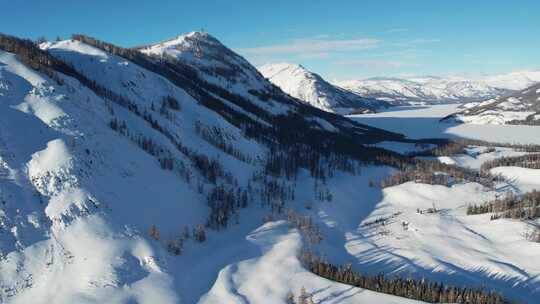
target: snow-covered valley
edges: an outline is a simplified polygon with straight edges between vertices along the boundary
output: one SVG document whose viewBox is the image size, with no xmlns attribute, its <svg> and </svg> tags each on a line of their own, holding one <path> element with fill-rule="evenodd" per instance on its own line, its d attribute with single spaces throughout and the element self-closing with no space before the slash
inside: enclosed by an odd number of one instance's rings
<svg viewBox="0 0 540 304">
<path fill-rule="evenodd" d="M 384 128 L 388 130 L 404 134 L 411 138 L 467 138 L 502 143 L 540 144 L 540 137 L 536 135 L 540 133 L 540 127 L 536 126 L 514 125 L 474 124 L 466 124 L 449 121 L 440 121 L 444 118 L 459 111 L 460 104 L 450 104 L 446 105 L 418 106 L 412 106 L 396 107 L 380 113 L 349 116 L 354 120 L 371 126 Z"/>
<path fill-rule="evenodd" d="M 522 235 L 539 220 L 492 219 L 490 214 L 467 215 L 468 205 L 491 201 L 510 192 L 520 195 L 540 188 L 539 169 L 500 166 L 490 171 L 501 176 L 492 189 L 479 182 L 451 180 L 445 185 L 410 181 L 383 187 L 383 181 L 398 172 L 394 158 L 412 167 L 414 160 L 389 151 L 428 150 L 440 141 L 418 141 L 427 138 L 468 138 L 503 143 L 540 144 L 539 127 L 478 125 L 460 125 L 438 121 L 457 109 L 457 105 L 396 108 L 382 113 L 345 117 L 321 111 L 292 98 L 266 80 L 252 65 L 206 33 L 195 32 L 135 50 L 119 48 L 84 36 L 33 46 L 2 36 L 0 58 L 0 303 L 309 303 L 375 303 L 390 304 L 423 303 L 417 299 L 400 297 L 327 279 L 313 272 L 301 257 L 307 248 L 332 265 L 350 265 L 350 271 L 373 277 L 381 273 L 390 278 L 398 276 L 412 286 L 412 280 L 501 293 L 506 299 L 534 303 L 540 292 L 539 244 Z M 468 147 L 465 153 L 420 158 L 477 170 L 489 160 L 530 154 L 513 147 Z"/>
</svg>

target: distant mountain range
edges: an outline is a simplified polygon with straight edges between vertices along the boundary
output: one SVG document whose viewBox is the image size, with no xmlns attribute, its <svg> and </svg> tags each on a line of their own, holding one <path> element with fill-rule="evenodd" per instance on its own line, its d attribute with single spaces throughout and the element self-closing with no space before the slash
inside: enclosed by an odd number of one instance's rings
<svg viewBox="0 0 540 304">
<path fill-rule="evenodd" d="M 455 77 L 438 77 L 432 76 L 401 78 L 387 78 L 381 77 L 358 80 L 339 81 L 331 83 L 315 73 L 298 64 L 284 63 L 268 64 L 259 67 L 259 71 L 269 80 L 288 94 L 322 110 L 343 114 L 373 112 L 394 105 L 429 104 L 462 103 L 479 102 L 496 98 L 509 96 L 540 81 L 540 71 L 527 71 L 475 78 Z"/>
<path fill-rule="evenodd" d="M 319 75 L 308 70 L 301 65 L 284 63 L 278 64 L 270 64 L 260 67 L 259 70 L 264 76 L 277 86 L 290 95 L 299 99 L 313 106 L 326 111 L 344 114 L 374 112 L 382 108 L 389 107 L 391 104 L 387 102 L 368 97 L 364 97 L 347 90 L 334 85 L 326 81 Z"/>
<path fill-rule="evenodd" d="M 423 103 L 427 104 L 450 103 L 465 103 L 469 102 L 482 101 L 502 96 L 507 96 L 519 90 L 522 90 L 540 81 L 540 71 L 529 71 L 525 72 L 517 72 L 500 75 L 477 78 L 453 77 L 435 77 L 431 76 L 423 77 L 399 78 L 373 78 L 362 80 L 353 80 L 336 82 L 335 84 L 365 97 L 379 99 L 395 104 L 400 104 Z"/>
<path fill-rule="evenodd" d="M 483 124 L 517 124 L 540 125 L 540 84 L 536 84 L 525 89 L 507 96 L 491 99 L 481 102 L 471 103 L 463 105 L 464 110 L 460 112 L 451 115 L 443 119 L 445 121 L 454 121 L 466 123 Z"/>
</svg>

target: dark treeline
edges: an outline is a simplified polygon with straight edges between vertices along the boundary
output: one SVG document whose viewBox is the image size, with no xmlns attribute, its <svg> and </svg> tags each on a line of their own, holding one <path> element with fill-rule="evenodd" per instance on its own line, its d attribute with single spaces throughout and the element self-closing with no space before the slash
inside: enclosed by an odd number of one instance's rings
<svg viewBox="0 0 540 304">
<path fill-rule="evenodd" d="M 185 164 L 183 161 L 173 156 L 172 152 L 157 143 L 151 138 L 140 133 L 130 129 L 125 121 L 116 118 L 112 118 L 109 124 L 111 129 L 128 138 L 143 150 L 157 159 L 162 169 L 166 170 L 175 171 L 179 176 L 183 178 L 186 183 L 190 183 L 193 175 L 190 169 Z"/>
<path fill-rule="evenodd" d="M 403 162 L 399 159 L 394 160 L 387 160 L 386 163 L 395 163 L 394 167 L 400 169 L 397 173 L 381 181 L 381 187 L 384 188 L 412 181 L 429 184 L 450 186 L 453 182 L 476 182 L 490 188 L 494 186 L 495 177 L 488 174 L 481 174 L 474 170 L 468 169 L 454 165 L 445 164 L 438 161 L 424 160 L 415 160 L 408 162 Z"/>
<path fill-rule="evenodd" d="M 230 92 L 205 80 L 194 67 L 170 57 L 149 57 L 133 49 L 125 49 L 81 35 L 74 35 L 73 39 L 78 40 L 129 60 L 147 69 L 164 77 L 187 92 L 203 105 L 219 114 L 230 123 L 243 131 L 245 136 L 267 146 L 270 152 L 266 161 L 264 174 L 276 177 L 286 177 L 290 180 L 294 180 L 300 168 L 306 168 L 314 178 L 321 181 L 333 176 L 335 170 L 357 173 L 360 164 L 383 164 L 401 167 L 406 167 L 418 163 L 395 153 L 382 149 L 363 146 L 382 140 L 402 140 L 402 136 L 381 130 L 360 125 L 340 116 L 324 112 L 301 103 L 285 94 L 273 85 L 269 91 L 249 91 L 252 95 L 263 101 L 284 103 L 296 110 L 282 115 L 275 115 L 259 107 L 247 97 Z M 155 110 L 153 101 L 148 101 L 148 107 L 136 104 L 120 93 L 108 89 L 78 72 L 70 65 L 56 59 L 47 52 L 40 50 L 33 43 L 15 38 L 3 39 L 4 48 L 30 58 L 42 58 L 35 62 L 45 62 L 42 66 L 73 77 L 104 99 L 107 104 L 110 100 L 146 121 L 152 128 L 161 134 L 182 154 L 191 160 L 192 164 L 208 182 L 217 187 L 219 180 L 232 187 L 237 187 L 231 174 L 225 171 L 218 160 L 192 151 L 181 143 L 179 137 L 157 118 L 156 114 L 170 121 L 174 115 L 170 112 L 181 110 L 181 104 L 172 97 L 159 101 L 159 111 Z M 188 166 L 180 164 L 171 152 L 156 144 L 156 141 L 130 130 L 126 124 L 115 117 L 111 106 L 109 106 L 112 117 L 110 127 L 128 137 L 144 150 L 157 157 L 162 168 L 169 170 Z M 282 210 L 284 202 L 294 196 L 293 186 L 284 184 L 268 179 L 262 179 L 260 192 L 266 204 L 277 210 Z M 200 136 L 224 151 L 239 158 L 246 158 L 224 142 L 225 134 L 213 131 L 206 133 L 200 125 Z M 214 227 L 222 225 L 225 221 L 222 214 L 234 212 L 234 208 L 220 202 L 215 204 L 216 214 L 211 214 L 209 222 L 219 222 Z M 320 117 L 334 124 L 341 132 L 330 132 L 314 127 L 314 123 L 307 120 L 310 116 Z M 235 109 L 224 101 L 225 100 L 258 117 L 254 118 Z M 322 199 L 328 200 L 331 195 L 322 189 L 318 196 Z M 28 49 L 38 55 L 26 56 L 24 49 Z M 196 184 L 199 189 L 205 189 L 200 181 Z M 20 46 L 13 48 L 12 44 Z"/>
<path fill-rule="evenodd" d="M 63 84 L 62 78 L 57 75 L 56 71 L 73 77 L 78 74 L 71 66 L 54 57 L 46 51 L 41 50 L 36 44 L 35 42 L 6 35 L 0 33 L 0 49 L 12 53 L 16 54 L 18 58 L 22 63 L 35 70 L 43 73 L 61 85 Z"/>
<path fill-rule="evenodd" d="M 197 153 L 183 145 L 175 134 L 167 128 L 161 125 L 157 119 L 153 117 L 152 112 L 145 108 L 141 109 L 133 102 L 126 98 L 111 92 L 107 99 L 113 101 L 118 105 L 126 109 L 137 116 L 141 118 L 149 124 L 151 128 L 162 134 L 180 153 L 190 158 L 196 169 L 209 181 L 214 184 L 215 184 L 218 178 L 222 177 L 228 180 L 232 180 L 232 175 L 224 171 L 220 163 L 215 159 L 211 159 L 203 154 Z M 114 112 L 111 105 L 108 105 L 110 113 L 113 117 L 110 123 L 111 128 L 118 131 L 117 127 L 120 125 L 118 121 L 114 116 Z M 164 162 L 168 164 L 172 163 L 171 159 L 160 160 L 162 167 Z M 129 130 L 123 130 L 123 132 L 119 132 L 124 135 L 129 134 Z M 172 102 L 173 98 L 167 98 L 167 103 Z M 126 122 L 122 121 L 123 127 L 127 129 Z M 168 165 L 165 167 L 172 170 L 172 169 Z M 174 107 L 179 109 L 179 105 Z"/>
<path fill-rule="evenodd" d="M 451 140 L 446 140 L 442 143 L 439 143 L 436 147 L 417 152 L 409 153 L 410 156 L 448 156 L 458 154 L 467 154 L 466 148 L 470 146 L 478 146 L 488 148 L 483 153 L 495 152 L 495 147 L 510 148 L 516 151 L 532 153 L 535 152 L 540 152 L 540 145 L 534 145 L 503 143 L 486 142 L 486 141 L 466 139 L 453 139 Z"/>
<path fill-rule="evenodd" d="M 490 213 L 494 213 L 491 217 L 492 220 L 502 218 L 507 218 L 528 220 L 540 218 L 540 192 L 535 190 L 531 191 L 521 196 L 517 196 L 510 192 L 503 198 L 499 199 L 479 205 L 469 205 L 467 209 L 467 214 L 472 215 Z"/>
<path fill-rule="evenodd" d="M 447 141 L 446 143 L 440 144 L 433 148 L 428 149 L 416 152 L 409 153 L 408 156 L 446 156 L 458 154 L 465 154 L 467 145 L 460 142 L 452 141 Z"/>
<path fill-rule="evenodd" d="M 507 124 L 514 125 L 522 125 L 535 126 L 539 126 L 540 124 L 540 119 L 536 119 L 540 113 L 540 112 L 538 112 L 531 115 L 527 116 L 525 120 L 513 120 L 506 122 Z"/>
<path fill-rule="evenodd" d="M 303 237 L 307 242 L 299 254 L 299 259 L 306 268 L 313 273 L 329 280 L 365 289 L 401 297 L 432 303 L 455 303 L 478 304 L 501 304 L 508 303 L 501 294 L 480 288 L 467 288 L 451 286 L 436 282 L 430 282 L 425 279 L 418 280 L 411 278 L 404 279 L 398 276 L 390 278 L 381 273 L 377 275 L 364 275 L 358 272 L 352 271 L 352 264 L 348 264 L 341 266 L 333 265 L 325 260 L 318 257 L 314 252 L 314 247 L 324 238 L 319 228 L 312 220 L 309 216 L 303 216 L 298 214 L 293 211 L 287 211 L 287 219 L 291 226 L 297 228 Z"/>
<path fill-rule="evenodd" d="M 392 156 L 396 159 L 402 157 L 402 162 L 407 162 L 407 158 L 382 149 L 365 147 L 363 143 L 391 137 L 402 138 L 401 136 L 381 130 L 360 126 L 355 127 L 354 123 L 339 116 L 330 114 L 296 102 L 276 88 L 270 92 L 266 92 L 269 96 L 257 96 L 264 100 L 272 98 L 294 106 L 298 112 L 290 112 L 285 115 L 272 115 L 256 106 L 253 102 L 242 96 L 234 94 L 207 82 L 191 67 L 185 63 L 166 56 L 158 57 L 149 57 L 133 49 L 125 49 L 83 35 L 74 35 L 73 38 L 133 61 L 141 66 L 165 77 L 175 84 L 184 89 L 202 104 L 218 113 L 232 124 L 244 131 L 244 135 L 268 146 L 271 152 L 266 166 L 266 173 L 293 178 L 300 167 L 308 169 L 313 176 L 321 179 L 331 175 L 334 170 L 355 171 L 353 159 L 367 163 L 381 163 L 388 158 L 377 158 L 382 155 Z M 348 125 L 339 132 L 327 132 L 314 127 L 304 118 L 310 115 L 320 116 L 332 122 L 338 122 L 335 126 Z M 270 123 L 265 124 L 233 109 L 220 99 L 228 100 L 243 109 L 257 115 L 257 117 Z M 225 151 L 241 157 L 226 146 L 219 143 L 214 139 L 207 138 Z M 363 136 L 369 128 L 372 136 Z"/>
<path fill-rule="evenodd" d="M 224 152 L 240 160 L 249 164 L 253 164 L 253 160 L 250 156 L 245 154 L 231 144 L 230 141 L 235 140 L 233 136 L 224 131 L 223 129 L 216 126 L 207 126 L 198 119 L 195 123 L 195 130 L 198 135 L 206 141 Z"/>
<path fill-rule="evenodd" d="M 183 89 L 205 106 L 217 112 L 232 124 L 243 130 L 245 135 L 273 147 L 290 146 L 300 143 L 308 146 L 312 149 L 325 154 L 333 153 L 347 155 L 356 159 L 372 161 L 381 154 L 396 154 L 382 149 L 363 147 L 364 143 L 372 143 L 385 139 L 392 138 L 399 140 L 402 136 L 381 130 L 359 125 L 345 118 L 313 108 L 298 102 L 275 87 L 269 91 L 249 91 L 261 101 L 272 99 L 289 105 L 297 110 L 283 115 L 273 115 L 259 107 L 245 96 L 238 95 L 206 81 L 195 69 L 184 62 L 168 56 L 153 57 L 147 56 L 134 49 L 125 49 L 82 35 L 74 35 L 73 39 L 81 41 L 127 59 L 153 72 L 163 76 L 179 87 Z M 314 127 L 306 118 L 313 115 L 321 117 L 335 124 L 342 132 L 328 132 Z M 255 114 L 257 118 L 266 122 L 266 125 L 232 108 L 222 100 L 231 102 L 248 112 Z M 365 136 L 368 129 L 370 136 Z"/>
<path fill-rule="evenodd" d="M 505 143 L 491 142 L 484 141 L 480 140 L 466 139 L 455 139 L 454 141 L 462 144 L 468 146 L 479 146 L 490 147 L 492 148 L 497 147 L 510 148 L 516 151 L 532 153 L 536 152 L 540 152 L 540 145 L 528 144 Z"/>
<path fill-rule="evenodd" d="M 334 176 L 336 170 L 347 172 L 354 175 L 360 173 L 360 166 L 369 162 L 361 162 L 350 159 L 346 156 L 333 153 L 323 154 L 317 151 L 312 150 L 309 146 L 298 144 L 290 146 L 272 149 L 267 155 L 265 167 L 265 173 L 274 176 L 282 176 L 290 180 L 296 180 L 299 168 L 304 168 L 309 170 L 311 176 L 315 178 L 323 181 Z"/>
<path fill-rule="evenodd" d="M 188 225 L 184 225 L 177 233 L 166 238 L 162 238 L 161 233 L 156 225 L 152 223 L 149 230 L 149 236 L 156 241 L 163 242 L 163 245 L 166 247 L 167 251 L 174 255 L 181 255 L 184 251 L 184 244 L 190 239 L 196 242 L 200 243 L 206 241 L 206 229 L 204 225 L 200 224 L 196 225 L 191 231 Z"/>
<path fill-rule="evenodd" d="M 270 207 L 273 212 L 282 213 L 286 201 L 293 200 L 295 199 L 295 185 L 283 180 L 281 180 L 273 176 L 259 172 L 255 172 L 248 183 L 248 192 L 257 195 L 263 207 Z"/>
<path fill-rule="evenodd" d="M 502 295 L 495 292 L 491 292 L 481 288 L 465 288 L 450 286 L 435 282 L 430 282 L 424 279 L 418 280 L 410 278 L 405 279 L 398 277 L 390 278 L 386 277 L 382 274 L 371 276 L 363 275 L 352 270 L 352 265 L 348 264 L 343 266 L 335 266 L 308 253 L 304 252 L 301 257 L 303 262 L 310 271 L 324 278 L 337 282 L 378 292 L 431 303 L 456 303 L 479 304 L 497 304 L 510 303 L 504 299 Z"/>
<path fill-rule="evenodd" d="M 205 155 L 196 153 L 188 150 L 187 156 L 191 159 L 193 167 L 197 169 L 199 173 L 209 181 L 214 184 L 221 178 L 226 184 L 215 185 L 208 192 L 207 197 L 207 203 L 210 208 L 210 212 L 206 223 L 206 227 L 217 230 L 227 226 L 231 215 L 235 217 L 237 224 L 239 220 L 238 209 L 247 207 L 248 203 L 248 191 L 239 187 L 237 183 L 230 173 L 225 172 L 220 162 L 215 159 L 210 159 Z M 140 133 L 130 130 L 125 121 L 119 121 L 114 117 L 110 123 L 110 127 L 122 135 L 128 138 L 146 152 L 158 159 L 162 169 L 174 171 L 189 184 L 193 178 L 191 170 L 180 159 L 173 157 L 171 152 L 162 146 L 156 143 L 152 138 L 146 137 Z M 174 252 L 179 251 L 182 244 L 181 240 L 175 240 L 167 246 L 172 246 Z M 202 184 L 199 180 L 197 187 L 204 188 Z M 201 188 L 199 192 L 204 192 Z M 267 194 L 272 192 L 267 190 Z"/>
<path fill-rule="evenodd" d="M 302 215 L 298 213 L 293 210 L 287 210 L 287 220 L 290 226 L 299 230 L 300 233 L 306 242 L 310 252 L 318 243 L 319 245 L 323 238 L 322 233 L 318 225 L 313 221 L 311 217 L 306 215 Z"/>
<path fill-rule="evenodd" d="M 242 189 L 235 180 L 232 175 L 224 170 L 220 162 L 216 159 L 210 159 L 206 155 L 197 153 L 184 147 L 181 151 L 190 159 L 193 166 L 209 183 L 216 184 L 220 179 L 230 186 L 226 186 L 222 184 L 214 186 L 208 193 L 207 200 L 210 210 L 206 226 L 218 230 L 223 227 L 227 226 L 231 214 L 238 218 L 238 209 L 247 207 L 248 200 L 247 191 Z M 140 133 L 130 130 L 125 121 L 119 121 L 114 117 L 110 123 L 110 127 L 114 130 L 125 136 L 135 143 L 142 149 L 158 159 L 162 169 L 177 172 L 189 185 L 192 179 L 192 172 L 181 160 L 175 157 L 169 150 L 158 144 L 151 138 L 145 136 Z M 197 186 L 203 187 L 200 181 Z M 272 192 L 267 190 L 267 194 Z"/>
<path fill-rule="evenodd" d="M 457 143 L 464 146 L 481 146 L 491 148 L 497 147 L 510 148 L 516 151 L 527 152 L 531 153 L 536 152 L 540 152 L 540 145 L 528 144 L 506 143 L 494 142 L 490 142 L 481 140 L 467 139 L 453 139 L 452 142 Z"/>
<path fill-rule="evenodd" d="M 169 132 L 159 124 L 157 120 L 145 119 L 150 122 L 150 126 L 155 130 L 159 132 L 167 138 L 177 149 L 181 153 L 190 159 L 194 167 L 204 177 L 211 183 L 215 184 L 220 177 L 230 183 L 233 179 L 231 174 L 224 170 L 220 162 L 216 159 L 210 158 L 203 154 L 197 153 L 186 147 Z M 125 121 L 121 121 L 113 117 L 109 124 L 112 129 L 129 138 L 144 150 L 158 159 L 163 169 L 171 170 L 181 168 L 181 175 L 186 177 L 192 174 L 186 173 L 185 166 L 181 160 L 174 157 L 172 152 L 162 146 L 156 144 L 154 140 L 141 134 L 130 130 Z M 189 177 L 185 179 L 189 184 Z M 180 167 L 174 164 L 182 164 Z"/>
<path fill-rule="evenodd" d="M 511 166 L 533 169 L 540 169 L 540 154 L 529 154 L 521 156 L 506 157 L 502 157 L 494 160 L 488 161 L 482 164 L 481 169 L 482 172 L 487 172 L 491 169 L 498 167 Z"/>
<path fill-rule="evenodd" d="M 170 110 L 175 111 L 180 111 L 181 107 L 179 101 L 172 96 L 169 95 L 164 97 L 159 101 L 159 114 L 163 117 L 172 122 L 175 122 L 175 117 Z M 151 107 L 151 111 L 156 111 L 154 104 L 152 102 Z"/>
<path fill-rule="evenodd" d="M 248 192 L 237 187 L 228 187 L 224 185 L 218 185 L 208 192 L 207 201 L 211 211 L 208 219 L 207 226 L 213 229 L 219 230 L 219 229 L 228 225 L 230 215 L 234 215 L 237 224 L 239 220 L 238 212 L 240 208 L 246 208 L 248 205 Z"/>
</svg>

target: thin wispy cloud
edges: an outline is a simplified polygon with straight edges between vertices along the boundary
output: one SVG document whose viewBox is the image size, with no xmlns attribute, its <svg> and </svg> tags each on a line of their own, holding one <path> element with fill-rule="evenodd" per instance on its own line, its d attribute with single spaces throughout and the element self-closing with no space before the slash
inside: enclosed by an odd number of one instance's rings
<svg viewBox="0 0 540 304">
<path fill-rule="evenodd" d="M 311 60 L 318 59 L 326 59 L 330 57 L 330 54 L 327 52 L 318 52 L 320 53 L 314 52 L 307 52 L 309 53 L 304 53 L 299 55 L 298 58 L 301 59 L 307 59 Z"/>
<path fill-rule="evenodd" d="M 439 39 L 434 39 L 416 38 L 418 39 L 405 40 L 393 43 L 394 46 L 401 47 L 413 47 L 423 45 L 437 43 L 442 41 Z"/>
<path fill-rule="evenodd" d="M 337 78 L 344 79 L 375 75 L 394 75 L 398 73 L 410 72 L 419 68 L 419 57 L 423 56 L 437 43 L 442 40 L 432 38 L 412 37 L 408 39 L 400 37 L 383 36 L 367 38 L 357 33 L 355 37 L 335 34 L 323 34 L 302 38 L 284 40 L 260 46 L 235 49 L 258 67 L 270 63 L 287 62 L 303 64 L 326 76 L 333 75 Z M 410 31 L 404 28 L 392 28 L 385 31 L 395 33 Z"/>
<path fill-rule="evenodd" d="M 369 38 L 345 39 L 336 39 L 320 37 L 315 38 L 297 39 L 280 44 L 278 44 L 256 47 L 239 49 L 238 51 L 242 54 L 249 55 L 255 55 L 259 56 L 264 55 L 301 55 L 305 56 L 311 54 L 327 54 L 333 52 L 346 52 L 357 51 L 376 48 L 381 44 L 381 40 Z"/>
<path fill-rule="evenodd" d="M 411 67 L 416 66 L 416 64 L 401 61 L 385 60 L 377 60 L 353 59 L 351 60 L 345 60 L 337 61 L 336 64 L 342 66 L 354 67 L 358 68 L 377 69 L 377 70 L 392 69 L 398 68 Z"/>
<path fill-rule="evenodd" d="M 398 33 L 407 32 L 410 30 L 406 28 L 391 28 L 393 29 L 389 29 L 384 32 L 387 33 Z"/>
</svg>

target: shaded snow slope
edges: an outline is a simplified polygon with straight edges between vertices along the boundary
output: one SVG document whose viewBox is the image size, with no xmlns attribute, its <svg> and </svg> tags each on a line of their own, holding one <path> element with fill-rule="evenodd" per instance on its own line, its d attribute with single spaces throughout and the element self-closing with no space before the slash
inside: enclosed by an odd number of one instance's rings
<svg viewBox="0 0 540 304">
<path fill-rule="evenodd" d="M 498 167 L 491 170 L 492 174 L 500 174 L 505 177 L 512 182 L 513 186 L 523 193 L 533 191 L 540 191 L 540 170 L 531 169 L 518 167 Z"/>
<path fill-rule="evenodd" d="M 322 110 L 344 114 L 348 114 L 352 112 L 359 113 L 373 111 L 390 106 L 387 102 L 377 100 L 370 98 L 365 98 L 346 90 L 331 84 L 326 81 L 319 75 L 309 71 L 300 65 L 285 63 L 279 64 L 271 64 L 265 65 L 259 68 L 260 72 L 273 83 L 279 87 L 288 94 Z"/>
<path fill-rule="evenodd" d="M 457 185 L 450 188 L 410 183 L 383 190 L 383 198 L 376 206 L 374 212 L 361 222 L 356 229 L 347 234 L 346 248 L 349 253 L 355 257 L 359 268 L 372 273 L 380 272 L 410 273 L 436 280 L 444 279 L 448 283 L 458 284 L 466 282 L 471 285 L 486 284 L 509 296 L 530 302 L 538 293 L 538 278 L 540 267 L 533 257 L 540 249 L 537 244 L 524 239 L 523 234 L 528 227 L 528 223 L 511 220 L 502 220 L 492 221 L 489 214 L 470 216 L 465 215 L 466 206 L 472 201 L 479 202 L 494 198 L 494 193 L 485 191 L 478 185 L 473 184 Z M 384 225 L 379 224 L 369 225 L 365 224 L 381 218 L 387 218 Z M 429 208 L 437 208 L 438 212 L 433 214 L 424 212 Z M 417 213 L 418 209 L 423 211 L 423 214 Z M 518 253 L 515 248 L 520 248 Z"/>
<path fill-rule="evenodd" d="M 227 92 L 239 96 L 275 116 L 291 114 L 300 114 L 302 118 L 314 123 L 315 127 L 328 131 L 338 129 L 342 131 L 353 128 L 355 133 L 370 133 L 374 135 L 383 131 L 364 132 L 365 126 L 358 128 L 351 124 L 349 120 L 337 115 L 320 110 L 307 105 L 299 100 L 290 96 L 269 81 L 254 67 L 243 58 L 222 44 L 214 37 L 207 33 L 201 32 L 192 32 L 161 43 L 135 48 L 143 53 L 151 56 L 155 59 L 166 58 L 173 58 L 178 66 L 186 65 L 196 68 L 197 77 L 218 89 L 213 89 L 212 94 Z M 386 134 L 382 137 L 395 136 L 396 134 Z M 368 135 L 363 138 L 368 139 Z"/>
<path fill-rule="evenodd" d="M 345 157 L 380 152 L 362 145 L 380 145 L 397 151 L 417 148 L 400 143 L 400 136 L 304 105 L 269 83 L 251 66 L 242 67 L 242 61 L 206 35 L 190 34 L 171 46 L 187 44 L 187 51 L 207 48 L 203 54 L 184 58 L 185 50 L 175 56 L 178 67 L 190 67 L 197 85 L 153 69 L 160 64 L 159 57 L 129 59 L 79 41 L 69 40 L 43 45 L 47 52 L 73 66 L 87 81 L 56 73 L 62 84 L 22 64 L 15 55 L 0 51 L 0 303 L 284 303 L 289 290 L 297 295 L 303 286 L 317 303 L 417 303 L 411 300 L 380 294 L 325 280 L 306 271 L 295 256 L 304 241 L 299 233 L 280 220 L 285 216 L 274 211 L 275 221 L 263 224 L 273 209 L 284 205 L 302 215 L 309 215 L 322 231 L 323 240 L 316 248 L 335 264 L 351 262 L 355 270 L 370 274 L 381 272 L 407 274 L 462 286 L 495 288 L 516 299 L 532 300 L 536 298 L 539 247 L 524 240 L 520 234 L 526 223 L 503 220 L 491 223 L 488 215 L 465 217 L 463 205 L 492 198 L 498 193 L 471 183 L 446 187 L 409 183 L 385 189 L 372 186 L 394 171 L 388 167 L 358 166 L 356 175 L 335 170 L 323 180 L 304 167 L 291 179 L 262 173 L 272 169 L 267 160 L 276 150 L 302 144 L 306 150 L 318 147 Z M 192 231 L 196 225 L 211 225 L 210 213 L 222 219 L 223 213 L 213 211 L 239 190 L 250 189 L 245 208 L 236 207 L 225 227 L 207 229 L 205 242 L 194 241 Z M 363 226 L 368 221 L 398 213 L 384 237 Z M 183 239 L 182 255 L 175 255 L 170 248 L 188 225 L 190 238 Z M 431 207 L 434 201 L 441 212 L 433 215 L 416 215 L 416 209 Z M 237 74 L 215 74 L 218 65 Z M 324 155 L 318 154 L 313 163 L 323 166 Z M 410 222 L 409 230 L 403 231 L 401 220 Z M 228 87 L 237 94 L 229 96 L 221 91 Z M 288 133 L 277 133 L 278 128 L 289 128 Z M 224 141 L 211 141 L 209 133 Z M 273 194 L 272 206 L 264 199 Z M 154 224 L 159 234 L 150 234 Z M 285 195 L 292 187 L 295 195 Z M 447 250 L 458 245 L 459 251 Z"/>
<path fill-rule="evenodd" d="M 156 262 L 160 250 L 132 231 L 145 225 L 138 220 L 139 227 L 120 221 L 122 217 L 138 217 L 136 208 L 125 208 L 131 204 L 140 206 L 146 201 L 139 191 L 127 190 L 122 172 L 136 163 L 146 171 L 145 175 L 164 181 L 169 179 L 146 154 L 133 149 L 130 144 L 112 133 L 104 120 L 106 109 L 102 100 L 84 88 L 73 90 L 79 85 L 67 77 L 65 86 L 56 86 L 53 81 L 19 63 L 13 55 L 2 52 L 0 57 L 2 80 L 5 85 L 0 96 L 0 113 L 5 119 L 0 119 L 0 194 L 2 205 L 0 220 L 2 227 L 0 274 L 1 286 L 0 299 L 14 303 L 79 302 L 124 302 L 131 300 L 147 302 L 149 297 L 164 302 L 174 302 L 178 298 L 171 290 L 171 279 Z M 161 190 L 170 195 L 180 192 L 177 185 L 162 183 Z M 141 183 L 142 173 L 133 174 L 132 183 Z M 118 203 L 118 196 L 123 197 L 124 206 Z M 103 214 L 112 208 L 117 209 L 115 213 Z M 170 206 L 168 199 L 161 202 Z M 132 287 L 121 288 L 125 283 Z M 111 142 L 117 146 L 112 150 Z"/>
<path fill-rule="evenodd" d="M 184 241 L 183 254 L 177 257 L 166 249 L 186 226 L 190 234 L 194 226 L 207 224 L 210 211 L 207 195 L 218 186 L 247 188 L 255 173 L 264 171 L 264 160 L 268 155 L 268 146 L 245 135 L 247 131 L 231 123 L 226 114 L 208 106 L 169 79 L 121 57 L 76 40 L 68 40 L 42 45 L 50 54 L 66 62 L 98 88 L 92 88 L 77 80 L 56 72 L 60 83 L 22 64 L 15 55 L 0 50 L 0 303 L 195 303 L 210 290 L 220 271 L 228 265 L 256 256 L 260 252 L 245 240 L 246 235 L 261 225 L 263 215 L 268 212 L 257 196 L 250 198 L 248 208 L 237 211 L 238 225 L 233 218 L 224 231 L 208 230 L 206 243 L 199 243 L 190 238 Z M 296 131 L 301 132 L 305 126 L 338 136 L 348 129 L 350 139 L 371 143 L 381 139 L 399 139 L 398 135 L 358 124 L 337 115 L 307 110 L 308 124 L 299 126 Z M 243 113 L 262 125 L 269 124 L 270 116 L 282 113 L 294 116 L 296 110 L 307 108 L 279 91 L 279 99 L 267 104 L 261 97 L 251 96 L 266 112 L 250 112 L 223 98 L 224 105 L 231 106 L 227 113 Z M 204 159 L 218 161 L 223 172 L 212 181 L 198 168 L 205 165 Z M 203 130 L 227 141 L 218 143 L 204 139 Z M 153 224 L 161 234 L 158 241 L 148 234 Z M 163 105 L 163 100 L 178 101 L 179 106 Z M 162 160 L 173 160 L 173 170 L 161 169 L 170 165 Z M 304 193 L 313 199 L 315 193 L 312 189 Z M 267 132 L 268 140 L 277 140 Z M 250 85 L 243 87 L 249 95 Z M 274 111 L 275 106 L 287 112 Z M 250 187 L 261 187 L 252 181 Z M 274 90 L 265 80 L 264 85 Z"/>
<path fill-rule="evenodd" d="M 371 291 L 335 283 L 315 275 L 305 270 L 298 259 L 297 254 L 301 247 L 301 238 L 297 230 L 289 230 L 287 222 L 269 222 L 249 234 L 246 239 L 259 247 L 260 253 L 257 257 L 227 266 L 219 274 L 211 290 L 201 299 L 200 304 L 241 303 L 284 303 L 291 292 L 297 299 L 303 287 L 314 303 L 374 303 L 389 304 L 422 303 L 422 302 L 386 295 L 382 295 Z"/>
</svg>

